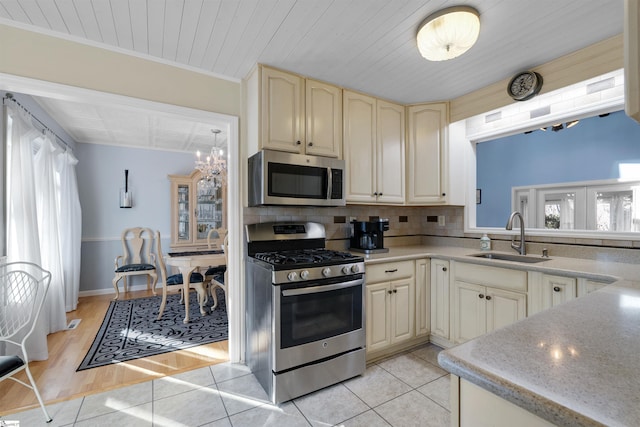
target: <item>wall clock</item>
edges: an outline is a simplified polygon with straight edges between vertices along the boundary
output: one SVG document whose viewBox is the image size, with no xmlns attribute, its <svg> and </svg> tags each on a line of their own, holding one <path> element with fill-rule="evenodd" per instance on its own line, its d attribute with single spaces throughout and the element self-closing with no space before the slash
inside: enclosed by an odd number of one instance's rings
<svg viewBox="0 0 640 427">
<path fill-rule="evenodd" d="M 531 71 L 524 71 L 515 75 L 508 84 L 507 91 L 512 98 L 517 101 L 525 101 L 532 98 L 540 92 L 543 81 L 542 77 L 539 73 Z"/>
</svg>

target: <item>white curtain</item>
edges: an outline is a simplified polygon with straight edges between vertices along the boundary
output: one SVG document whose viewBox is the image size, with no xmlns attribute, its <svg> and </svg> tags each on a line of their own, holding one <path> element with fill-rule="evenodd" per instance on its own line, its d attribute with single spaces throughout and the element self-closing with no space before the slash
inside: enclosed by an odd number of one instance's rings
<svg viewBox="0 0 640 427">
<path fill-rule="evenodd" d="M 79 286 L 80 250 L 80 227 L 78 194 L 74 166 L 76 160 L 69 154 L 64 153 L 56 155 L 52 134 L 43 135 L 34 128 L 29 114 L 20 109 L 6 106 L 7 118 L 7 203 L 8 207 L 7 222 L 7 261 L 28 261 L 36 263 L 52 273 L 52 278 L 44 307 L 35 330 L 27 344 L 31 360 L 44 360 L 48 358 L 46 334 L 64 329 L 66 325 L 65 306 L 74 307 L 77 303 L 77 290 Z M 68 285 L 70 297 L 69 304 L 64 303 Z M 39 150 L 34 156 L 36 146 Z M 7 353 L 12 353 L 11 349 L 7 349 Z"/>
<path fill-rule="evenodd" d="M 59 235 L 58 203 L 59 186 L 57 182 L 57 174 L 55 168 L 55 149 L 50 137 L 47 133 L 44 138 L 39 138 L 42 142 L 40 148 L 34 158 L 35 173 L 36 202 L 38 222 L 38 228 L 40 239 L 41 267 L 51 272 L 51 281 L 48 293 L 48 301 L 41 315 L 48 320 L 48 328 L 47 333 L 57 332 L 66 328 L 66 320 L 64 296 L 65 292 L 63 268 Z"/>
<path fill-rule="evenodd" d="M 65 308 L 67 312 L 77 308 L 80 279 L 81 242 L 82 224 L 81 212 L 75 167 L 78 161 L 70 152 L 66 151 L 59 154 L 57 159 L 59 176 L 59 234 L 63 266 L 65 290 Z"/>
</svg>

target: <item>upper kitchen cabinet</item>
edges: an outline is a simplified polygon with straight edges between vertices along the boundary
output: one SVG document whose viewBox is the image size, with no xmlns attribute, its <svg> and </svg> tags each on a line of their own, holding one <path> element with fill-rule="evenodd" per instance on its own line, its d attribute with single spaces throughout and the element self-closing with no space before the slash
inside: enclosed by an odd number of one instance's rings
<svg viewBox="0 0 640 427">
<path fill-rule="evenodd" d="M 247 136 L 251 153 L 261 149 L 269 149 L 304 154 L 338 158 L 342 158 L 342 89 L 338 87 L 311 79 L 306 79 L 298 75 L 259 65 L 245 82 L 247 117 Z"/>
<path fill-rule="evenodd" d="M 169 175 L 171 186 L 171 248 L 190 249 L 207 247 L 207 236 L 210 229 L 226 228 L 226 187 L 216 185 L 216 181 L 203 179 L 201 173 L 196 170 L 189 175 Z"/>
<path fill-rule="evenodd" d="M 343 96 L 344 155 L 347 169 L 346 184 L 346 199 L 348 203 L 379 204 L 403 204 L 405 196 L 404 162 L 405 156 L 404 140 L 405 128 L 405 115 L 403 106 L 395 104 L 358 93 L 345 90 Z"/>
<path fill-rule="evenodd" d="M 408 182 L 407 203 L 420 205 L 431 204 L 447 204 L 448 182 L 448 146 L 447 133 L 448 115 L 446 103 L 432 103 L 434 104 L 415 105 L 408 107 L 408 137 L 407 176 Z"/>
</svg>

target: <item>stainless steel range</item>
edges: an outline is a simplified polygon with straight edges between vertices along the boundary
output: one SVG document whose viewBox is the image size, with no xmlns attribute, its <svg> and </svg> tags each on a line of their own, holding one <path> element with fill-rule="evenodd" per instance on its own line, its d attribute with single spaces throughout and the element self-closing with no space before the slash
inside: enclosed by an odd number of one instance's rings
<svg viewBox="0 0 640 427">
<path fill-rule="evenodd" d="M 296 223 L 267 223 L 246 225 L 247 243 L 246 282 L 247 364 L 274 403 L 284 402 L 363 373 L 365 369 L 364 262 L 363 257 L 325 249 L 325 231 L 323 225 L 310 222 Z"/>
</svg>

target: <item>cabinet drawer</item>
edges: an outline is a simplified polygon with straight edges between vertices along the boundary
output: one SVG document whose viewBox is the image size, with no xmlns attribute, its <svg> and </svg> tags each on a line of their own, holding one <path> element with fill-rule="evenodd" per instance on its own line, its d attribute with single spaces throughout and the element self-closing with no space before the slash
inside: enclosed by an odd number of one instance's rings
<svg viewBox="0 0 640 427">
<path fill-rule="evenodd" d="M 412 277 L 414 274 L 414 261 L 403 261 L 397 262 L 371 265 L 365 267 L 365 277 L 366 283 L 374 283 L 397 280 L 403 278 Z"/>
<path fill-rule="evenodd" d="M 465 282 L 478 284 L 510 290 L 515 290 L 525 292 L 527 291 L 527 275 L 526 271 L 508 269 L 496 267 L 463 263 L 455 263 L 455 279 L 465 281 Z"/>
</svg>

